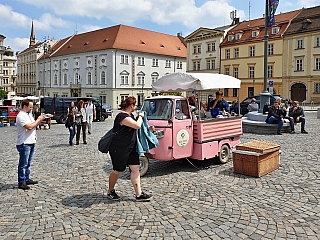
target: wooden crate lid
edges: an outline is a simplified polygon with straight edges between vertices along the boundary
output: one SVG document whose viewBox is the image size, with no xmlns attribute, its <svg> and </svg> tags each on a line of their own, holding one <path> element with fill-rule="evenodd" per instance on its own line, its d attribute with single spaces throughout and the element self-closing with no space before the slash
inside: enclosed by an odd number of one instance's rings
<svg viewBox="0 0 320 240">
<path fill-rule="evenodd" d="M 237 145 L 236 148 L 238 150 L 248 151 L 255 152 L 263 154 L 275 151 L 277 151 L 280 149 L 280 145 L 274 143 L 262 141 L 256 140 L 253 141 Z"/>
</svg>

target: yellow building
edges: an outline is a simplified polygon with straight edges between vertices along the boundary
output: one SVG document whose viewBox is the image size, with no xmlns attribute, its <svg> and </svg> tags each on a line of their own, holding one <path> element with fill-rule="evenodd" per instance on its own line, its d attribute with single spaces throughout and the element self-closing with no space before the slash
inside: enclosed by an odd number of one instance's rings
<svg viewBox="0 0 320 240">
<path fill-rule="evenodd" d="M 304 8 L 292 22 L 284 34 L 283 65 L 283 94 L 294 100 L 309 102 L 320 103 L 320 6 L 311 8 L 305 9 Z"/>
<path fill-rule="evenodd" d="M 230 30 L 224 40 L 220 45 L 221 57 L 221 62 L 220 73 L 233 76 L 241 80 L 240 101 L 248 97 L 258 95 L 263 91 L 264 85 L 264 47 L 265 19 L 263 18 L 256 19 L 242 22 L 237 26 Z M 269 37 L 268 46 L 268 83 L 273 80 L 273 93 L 283 95 L 282 82 L 282 65 L 283 43 L 282 34 L 284 33 L 290 22 L 301 10 L 297 10 L 291 12 L 275 15 L 275 25 L 269 27 L 268 32 Z M 224 89 L 224 95 L 229 95 L 234 94 L 234 90 L 228 89 Z"/>
</svg>

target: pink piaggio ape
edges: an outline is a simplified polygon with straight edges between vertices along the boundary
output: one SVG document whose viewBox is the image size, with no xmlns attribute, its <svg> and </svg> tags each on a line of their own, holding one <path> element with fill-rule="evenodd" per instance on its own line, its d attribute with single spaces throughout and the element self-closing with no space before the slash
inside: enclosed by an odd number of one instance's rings
<svg viewBox="0 0 320 240">
<path fill-rule="evenodd" d="M 203 112 L 197 111 L 193 112 L 186 97 L 166 95 L 147 98 L 145 99 L 141 110 L 147 112 L 148 125 L 153 127 L 154 133 L 157 137 L 159 142 L 159 146 L 153 149 L 143 157 L 140 157 L 141 166 L 140 171 L 141 176 L 145 175 L 149 167 L 149 158 L 162 161 L 170 161 L 185 158 L 189 158 L 197 160 L 204 160 L 218 157 L 221 164 L 225 163 L 229 160 L 231 148 L 240 143 L 240 135 L 243 133 L 242 128 L 242 118 L 239 116 L 225 117 L 219 114 L 216 118 L 212 118 L 210 112 Z M 219 89 L 226 88 L 240 88 L 240 80 L 230 76 L 221 74 L 205 73 L 173 73 L 165 76 L 157 80 L 153 85 L 153 91 L 160 92 L 182 92 L 195 91 L 199 93 L 203 92 L 212 93 Z M 201 109 L 200 103 L 198 100 L 198 109 Z"/>
</svg>

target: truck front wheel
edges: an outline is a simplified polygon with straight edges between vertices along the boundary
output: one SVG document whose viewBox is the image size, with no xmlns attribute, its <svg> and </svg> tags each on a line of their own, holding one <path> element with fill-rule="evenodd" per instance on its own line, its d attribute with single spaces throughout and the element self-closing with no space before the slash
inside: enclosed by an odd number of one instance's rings
<svg viewBox="0 0 320 240">
<path fill-rule="evenodd" d="M 219 153 L 219 159 L 220 163 L 225 164 L 223 163 L 227 163 L 230 157 L 230 150 L 229 146 L 225 144 L 226 145 L 222 145 L 222 146 Z"/>
<path fill-rule="evenodd" d="M 140 175 L 141 177 L 145 175 L 147 172 L 149 168 L 149 159 L 145 156 L 141 156 L 143 157 L 139 157 L 140 161 Z"/>
</svg>

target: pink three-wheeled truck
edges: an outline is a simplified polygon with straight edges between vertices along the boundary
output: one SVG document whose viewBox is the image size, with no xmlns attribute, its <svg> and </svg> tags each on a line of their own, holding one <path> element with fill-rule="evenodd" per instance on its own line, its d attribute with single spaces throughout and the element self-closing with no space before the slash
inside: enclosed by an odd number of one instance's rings
<svg viewBox="0 0 320 240">
<path fill-rule="evenodd" d="M 192 113 L 187 97 L 164 95 L 145 99 L 141 110 L 147 112 L 148 126 L 154 126 L 154 133 L 157 137 L 159 142 L 159 146 L 153 149 L 143 157 L 140 157 L 140 172 L 141 176 L 145 175 L 149 167 L 149 158 L 162 161 L 170 161 L 185 158 L 189 158 L 197 160 L 204 160 L 217 157 L 221 163 L 225 163 L 229 160 L 231 148 L 240 143 L 240 136 L 242 133 L 242 122 L 241 117 L 237 116 L 233 117 L 224 117 L 219 115 L 215 118 L 212 118 L 210 112 L 202 113 L 198 112 Z M 214 94 L 218 89 L 227 88 L 240 88 L 240 80 L 227 75 L 208 73 L 173 73 L 165 76 L 159 79 L 152 85 L 153 91 L 162 92 L 195 91 L 200 93 L 207 89 Z M 198 109 L 200 109 L 200 102 L 198 102 Z"/>
</svg>

